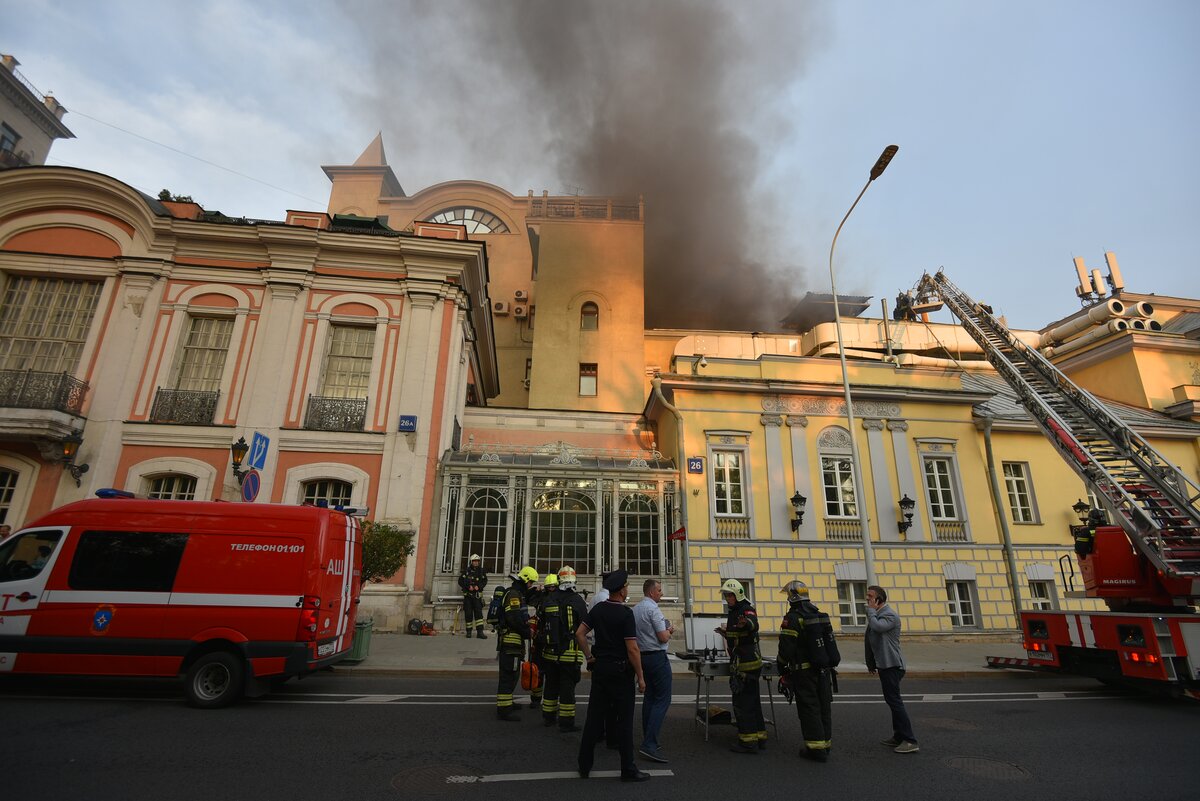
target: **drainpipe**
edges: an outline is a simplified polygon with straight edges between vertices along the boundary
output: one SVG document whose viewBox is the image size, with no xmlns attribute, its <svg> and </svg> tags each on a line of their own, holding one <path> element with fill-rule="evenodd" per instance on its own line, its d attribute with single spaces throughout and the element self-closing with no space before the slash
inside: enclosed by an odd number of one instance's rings
<svg viewBox="0 0 1200 801">
<path fill-rule="evenodd" d="M 684 425 L 682 415 L 678 409 L 668 402 L 661 390 L 661 377 L 657 375 L 652 378 L 653 394 L 664 407 L 674 415 L 677 425 L 678 460 L 677 467 L 680 471 L 679 487 L 681 500 L 680 507 L 681 524 L 684 530 L 682 567 L 683 572 L 684 613 L 685 617 L 684 632 L 685 651 L 690 651 L 689 624 L 693 616 L 693 605 L 690 581 L 690 557 L 689 553 L 690 533 L 687 529 L 687 495 L 685 483 L 686 477 L 686 453 L 684 445 Z"/>
<path fill-rule="evenodd" d="M 982 417 L 987 464 L 994 508 L 1001 527 L 1012 595 L 1015 618 L 1020 629 L 1020 615 L 1021 605 L 1020 588 L 1009 526 L 1004 514 L 1001 494 L 994 462 L 991 433 L 993 419 L 989 414 Z"/>
<path fill-rule="evenodd" d="M 882 318 L 883 322 L 885 335 L 886 355 L 885 362 L 895 363 L 892 350 L 892 342 L 890 334 L 887 303 L 886 299 L 881 299 Z"/>
</svg>

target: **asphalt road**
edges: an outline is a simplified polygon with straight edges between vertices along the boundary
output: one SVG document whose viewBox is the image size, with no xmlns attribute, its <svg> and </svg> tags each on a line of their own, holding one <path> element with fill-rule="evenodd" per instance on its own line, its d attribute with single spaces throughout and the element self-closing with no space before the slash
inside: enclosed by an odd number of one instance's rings
<svg viewBox="0 0 1200 801">
<path fill-rule="evenodd" d="M 659 771 L 649 783 L 629 786 L 594 774 L 620 768 L 616 754 L 599 748 L 592 779 L 574 777 L 579 736 L 542 728 L 539 715 L 526 709 L 519 725 L 494 720 L 494 680 L 326 675 L 288 684 L 278 693 L 224 710 L 200 711 L 185 707 L 173 682 L 0 677 L 0 720 L 7 775 L 0 782 L 1 798 L 186 801 L 190 799 L 521 799 L 553 797 L 582 801 L 601 798 L 710 799 L 738 798 L 929 799 L 1195 799 L 1200 797 L 1200 775 L 1195 746 L 1200 713 L 1197 703 L 1115 692 L 1089 681 L 1010 673 L 951 680 L 906 680 L 903 688 L 922 751 L 898 756 L 877 743 L 890 734 L 889 715 L 872 680 L 843 680 L 834 707 L 834 752 L 823 766 L 796 758 L 801 736 L 794 709 L 777 698 L 778 736 L 772 728 L 768 751 L 748 756 L 729 753 L 734 728 L 714 725 L 708 743 L 691 718 L 695 681 L 679 677 L 662 740 L 670 764 L 641 763 L 644 770 Z M 713 683 L 713 703 L 728 706 L 727 686 Z"/>
</svg>

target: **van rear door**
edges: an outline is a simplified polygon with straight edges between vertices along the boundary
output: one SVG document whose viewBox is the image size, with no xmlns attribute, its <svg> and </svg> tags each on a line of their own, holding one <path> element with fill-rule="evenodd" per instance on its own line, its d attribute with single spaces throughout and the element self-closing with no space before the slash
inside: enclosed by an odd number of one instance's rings
<svg viewBox="0 0 1200 801">
<path fill-rule="evenodd" d="M 318 593 L 321 600 L 320 613 L 317 617 L 316 659 L 323 660 L 349 650 L 354 632 L 354 616 L 358 594 L 359 577 L 356 573 L 361 562 L 360 526 L 356 518 L 332 511 L 327 519 L 326 530 L 322 539 L 322 557 Z"/>
</svg>

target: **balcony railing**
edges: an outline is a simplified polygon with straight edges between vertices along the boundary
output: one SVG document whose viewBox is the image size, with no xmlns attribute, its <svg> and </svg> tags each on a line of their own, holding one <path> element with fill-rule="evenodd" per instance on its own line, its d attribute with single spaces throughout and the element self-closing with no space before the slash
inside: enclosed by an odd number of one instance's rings
<svg viewBox="0 0 1200 801">
<path fill-rule="evenodd" d="M 959 542 L 964 543 L 968 541 L 966 521 L 951 521 L 933 520 L 934 534 L 934 540 L 940 542 Z"/>
<path fill-rule="evenodd" d="M 177 390 L 157 388 L 149 422 L 158 423 L 202 425 L 212 425 L 220 393 L 215 391 Z"/>
<path fill-rule="evenodd" d="M 304 428 L 311 430 L 338 431 L 349 432 L 364 431 L 367 411 L 367 400 L 326 397 L 309 395 Z"/>
<path fill-rule="evenodd" d="M 30 160 L 29 154 L 25 152 L 15 152 L 11 150 L 0 150 L 0 169 L 14 168 L 30 165 Z"/>
<path fill-rule="evenodd" d="M 715 517 L 713 527 L 714 539 L 721 540 L 748 540 L 751 536 L 749 518 L 727 517 Z"/>
<path fill-rule="evenodd" d="M 82 405 L 88 389 L 87 383 L 65 372 L 57 373 L 26 370 L 0 370 L 0 407 L 55 410 L 78 416 L 82 416 Z"/>
<path fill-rule="evenodd" d="M 825 517 L 824 522 L 827 541 L 846 542 L 862 542 L 862 529 L 860 520 L 856 518 L 845 519 L 841 518 L 831 518 Z"/>
</svg>

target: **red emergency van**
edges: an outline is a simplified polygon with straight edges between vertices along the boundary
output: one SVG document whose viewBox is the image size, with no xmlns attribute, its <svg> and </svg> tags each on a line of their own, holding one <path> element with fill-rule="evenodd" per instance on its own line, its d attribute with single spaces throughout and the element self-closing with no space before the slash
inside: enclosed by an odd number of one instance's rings
<svg viewBox="0 0 1200 801">
<path fill-rule="evenodd" d="M 100 491 L 102 497 L 68 504 L 29 524 L 0 543 L 0 673 L 112 676 L 181 676 L 191 705 L 212 708 L 224 706 L 244 695 L 261 695 L 275 681 L 309 673 L 340 661 L 350 650 L 361 581 L 360 523 L 351 512 L 311 506 L 138 499 L 124 493 Z"/>
</svg>

